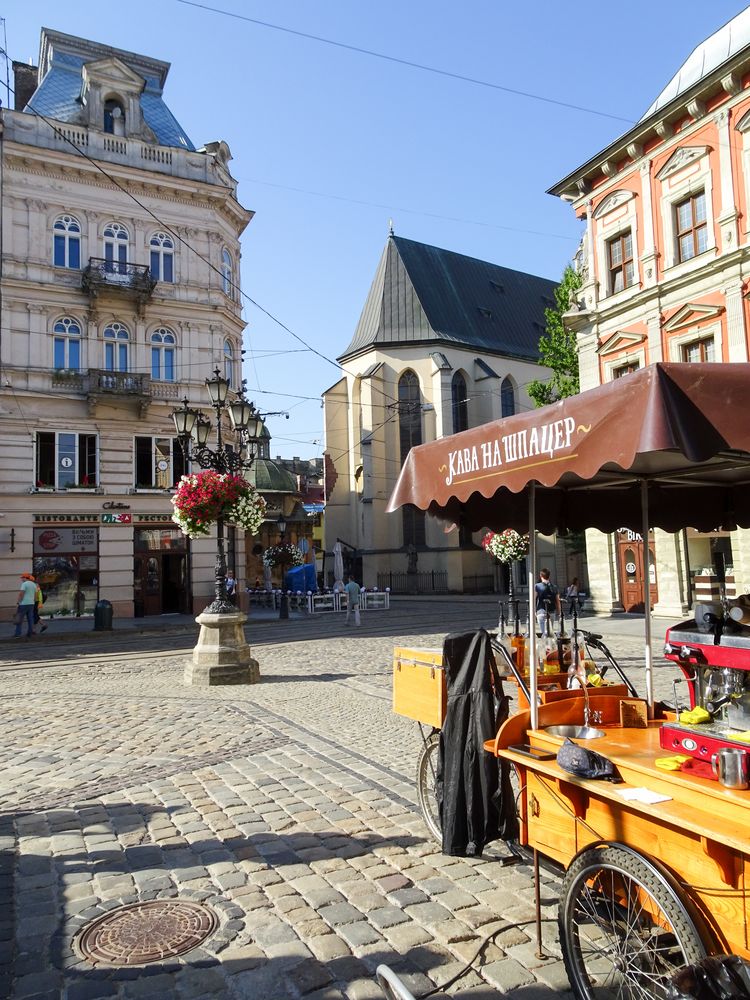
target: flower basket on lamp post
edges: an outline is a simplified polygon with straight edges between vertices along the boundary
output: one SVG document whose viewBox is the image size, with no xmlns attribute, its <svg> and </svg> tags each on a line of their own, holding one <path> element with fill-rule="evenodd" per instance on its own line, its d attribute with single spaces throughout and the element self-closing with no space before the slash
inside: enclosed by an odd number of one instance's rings
<svg viewBox="0 0 750 1000">
<path fill-rule="evenodd" d="M 284 540 L 286 529 L 286 521 L 282 513 L 277 522 L 280 534 L 280 540 L 277 545 L 268 547 L 263 554 L 264 565 L 270 568 L 281 567 L 281 593 L 279 619 L 285 619 L 289 617 L 288 606 L 288 599 L 285 587 L 285 574 L 287 566 L 300 566 L 304 564 L 304 556 L 301 550 L 295 545 Z"/>
<path fill-rule="evenodd" d="M 217 368 L 205 384 L 215 414 L 216 448 L 208 446 L 213 423 L 202 411 L 191 408 L 186 397 L 180 409 L 173 411 L 172 415 L 185 460 L 201 467 L 204 471 L 183 476 L 172 500 L 174 508 L 173 519 L 191 539 L 209 535 L 216 524 L 215 598 L 197 618 L 202 631 L 185 672 L 186 683 L 203 686 L 233 683 L 253 683 L 259 679 L 258 663 L 251 654 L 242 629 L 247 617 L 229 602 L 226 589 L 226 563 L 224 543 L 224 523 L 231 523 L 254 533 L 258 530 L 265 514 L 265 501 L 242 475 L 253 465 L 255 448 L 263 426 L 262 416 L 244 397 L 244 387 L 230 400 L 228 382 Z M 228 414 L 232 441 L 225 443 L 223 422 Z"/>
<path fill-rule="evenodd" d="M 508 566 L 508 599 L 510 607 L 514 599 L 513 563 L 526 557 L 529 551 L 529 536 L 521 534 L 510 528 L 502 532 L 487 532 L 482 541 L 482 545 L 486 552 L 499 562 Z"/>
</svg>

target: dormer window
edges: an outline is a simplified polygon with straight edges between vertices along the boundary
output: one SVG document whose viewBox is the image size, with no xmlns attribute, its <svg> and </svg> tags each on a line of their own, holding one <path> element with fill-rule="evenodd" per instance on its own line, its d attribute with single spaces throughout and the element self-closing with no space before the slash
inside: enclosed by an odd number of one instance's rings
<svg viewBox="0 0 750 1000">
<path fill-rule="evenodd" d="M 104 112 L 103 129 L 105 133 L 121 136 L 125 136 L 125 114 L 123 106 L 118 99 L 108 99 L 104 105 Z"/>
</svg>

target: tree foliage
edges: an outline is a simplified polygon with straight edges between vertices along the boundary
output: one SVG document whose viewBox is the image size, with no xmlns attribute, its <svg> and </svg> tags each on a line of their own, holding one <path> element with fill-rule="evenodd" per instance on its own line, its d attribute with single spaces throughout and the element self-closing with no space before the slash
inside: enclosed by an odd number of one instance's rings
<svg viewBox="0 0 750 1000">
<path fill-rule="evenodd" d="M 549 381 L 535 380 L 529 383 L 527 391 L 538 407 L 578 393 L 580 389 L 576 334 L 565 329 L 562 316 L 570 307 L 576 292 L 581 286 L 583 277 L 569 264 L 565 269 L 560 283 L 554 293 L 555 307 L 545 309 L 546 330 L 539 340 L 540 357 L 539 364 L 551 368 L 553 373 Z"/>
</svg>

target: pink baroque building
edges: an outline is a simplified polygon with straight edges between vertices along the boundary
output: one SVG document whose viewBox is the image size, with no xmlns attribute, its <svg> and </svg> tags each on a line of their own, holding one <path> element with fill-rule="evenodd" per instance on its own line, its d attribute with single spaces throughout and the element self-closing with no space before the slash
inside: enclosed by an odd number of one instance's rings
<svg viewBox="0 0 750 1000">
<path fill-rule="evenodd" d="M 745 362 L 749 360 L 750 319 L 750 7 L 699 44 L 642 117 L 630 130 L 553 186 L 549 192 L 569 202 L 586 228 L 577 262 L 584 278 L 578 303 L 566 318 L 578 337 L 582 389 L 593 387 L 657 361 L 694 362 Z M 676 536 L 657 531 L 651 541 L 656 561 L 651 580 L 652 602 L 657 613 L 678 615 L 689 607 L 695 595 L 695 577 L 725 572 L 740 593 L 750 589 L 750 534 L 725 525 L 706 535 L 689 530 Z M 642 568 L 637 536 L 623 530 L 615 536 L 587 532 L 588 565 L 593 599 L 600 610 L 637 608 Z"/>
</svg>

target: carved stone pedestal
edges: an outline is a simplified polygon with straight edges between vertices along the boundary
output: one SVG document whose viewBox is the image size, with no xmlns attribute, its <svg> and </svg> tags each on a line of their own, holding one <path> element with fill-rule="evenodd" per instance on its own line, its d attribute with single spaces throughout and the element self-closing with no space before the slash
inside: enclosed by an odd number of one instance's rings
<svg viewBox="0 0 750 1000">
<path fill-rule="evenodd" d="M 245 639 L 243 628 L 248 616 L 240 612 L 218 613 L 204 612 L 195 619 L 202 626 L 192 659 L 185 667 L 184 683 L 193 686 L 208 686 L 234 684 L 251 684 L 260 681 L 259 663 L 251 656 L 251 650 Z"/>
</svg>

